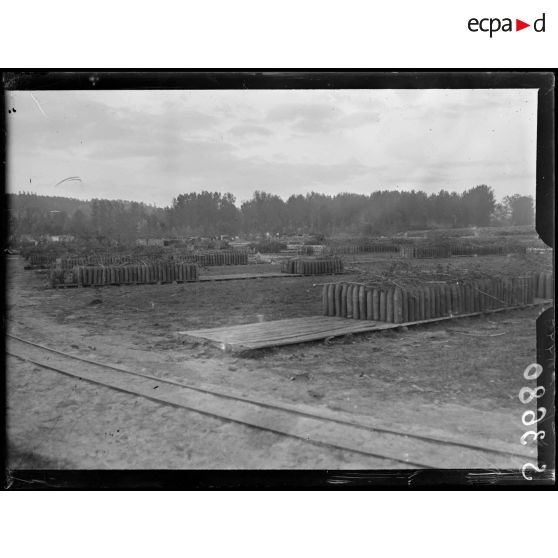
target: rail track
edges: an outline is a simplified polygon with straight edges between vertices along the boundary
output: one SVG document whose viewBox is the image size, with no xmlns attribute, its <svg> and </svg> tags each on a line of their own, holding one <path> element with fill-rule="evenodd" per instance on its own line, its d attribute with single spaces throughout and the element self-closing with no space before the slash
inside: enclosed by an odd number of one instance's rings
<svg viewBox="0 0 558 558">
<path fill-rule="evenodd" d="M 249 398 L 129 370 L 64 352 L 8 333 L 7 354 L 46 369 L 124 393 L 219 419 L 286 436 L 319 446 L 351 452 L 371 458 L 384 460 L 390 464 L 385 468 L 401 468 L 402 464 L 409 468 L 519 468 L 529 459 L 533 459 L 533 454 L 510 451 L 508 444 L 490 448 L 475 444 L 414 434 L 361 423 L 330 414 L 302 410 L 289 405 Z"/>
</svg>

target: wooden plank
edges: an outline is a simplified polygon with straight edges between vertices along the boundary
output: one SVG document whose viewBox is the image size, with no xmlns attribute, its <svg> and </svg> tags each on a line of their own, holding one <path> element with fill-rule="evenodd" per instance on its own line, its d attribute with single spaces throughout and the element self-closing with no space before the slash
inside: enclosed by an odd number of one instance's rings
<svg viewBox="0 0 558 558">
<path fill-rule="evenodd" d="M 343 335 L 363 331 L 368 331 L 376 326 L 376 322 L 365 322 L 343 319 L 341 323 L 335 318 L 324 317 L 320 322 L 314 322 L 304 325 L 305 318 L 288 320 L 281 320 L 258 324 L 262 329 L 254 329 L 252 324 L 243 325 L 204 331 L 200 330 L 183 332 L 184 334 L 194 337 L 200 337 L 220 343 L 237 343 L 247 346 L 272 343 L 277 345 L 281 341 L 300 342 L 299 339 L 314 338 L 322 338 Z M 377 327 L 382 330 L 382 323 Z"/>
<path fill-rule="evenodd" d="M 310 328 L 304 331 L 303 330 L 287 332 L 278 329 L 263 331 L 259 333 L 250 333 L 240 330 L 234 330 L 230 332 L 222 332 L 218 334 L 209 333 L 203 334 L 197 333 L 197 336 L 202 336 L 207 339 L 211 339 L 218 342 L 237 343 L 243 344 L 248 343 L 256 343 L 265 342 L 263 343 L 274 342 L 283 339 L 288 339 L 295 340 L 303 337 L 307 335 L 317 335 L 327 337 L 335 334 L 340 335 L 345 333 L 349 333 L 362 330 L 363 326 L 358 326 L 354 323 L 340 327 L 333 327 L 326 329 L 322 327 Z M 368 330 L 372 323 L 365 325 L 364 330 Z"/>
<path fill-rule="evenodd" d="M 309 328 L 308 330 L 304 331 L 299 330 L 286 333 L 282 330 L 266 331 L 259 335 L 247 336 L 242 333 L 244 332 L 236 332 L 241 335 L 233 335 L 233 337 L 243 342 L 246 338 L 250 343 L 262 341 L 263 342 L 287 339 L 293 339 L 306 336 L 307 335 L 324 335 L 328 336 L 331 333 L 339 333 L 356 331 L 362 329 L 362 327 L 350 324 L 342 327 L 333 327 L 324 330 L 322 327 L 316 328 Z M 374 324 L 368 324 L 364 329 L 370 329 L 368 328 Z"/>
<path fill-rule="evenodd" d="M 272 334 L 265 335 L 260 337 L 244 335 L 234 336 L 221 335 L 217 336 L 208 334 L 201 336 L 198 334 L 195 336 L 200 337 L 220 343 L 222 342 L 235 344 L 236 343 L 243 345 L 248 344 L 250 345 L 262 343 L 267 344 L 271 343 L 272 346 L 279 341 L 294 341 L 295 343 L 299 340 L 309 335 L 321 338 L 342 335 L 368 329 L 370 326 L 362 328 L 352 325 L 341 328 L 332 329 L 327 331 L 321 330 L 307 331 L 289 335 L 282 335 L 277 331 Z M 194 332 L 185 332 L 189 334 Z"/>
<path fill-rule="evenodd" d="M 196 330 L 202 332 L 225 332 L 234 329 L 242 329 L 246 331 L 260 331 L 267 328 L 271 330 L 275 328 L 277 323 L 281 321 L 281 327 L 286 331 L 302 328 L 305 326 L 314 327 L 319 324 L 328 327 L 339 325 L 345 325 L 348 323 L 346 319 L 333 317 L 319 316 L 308 316 L 310 317 L 293 318 L 274 321 L 250 323 L 233 326 L 225 326 L 217 328 L 211 328 L 203 330 Z"/>
<path fill-rule="evenodd" d="M 490 313 L 545 304 L 549 301 L 536 300 L 534 304 L 495 309 L 491 311 L 470 313 L 452 317 L 440 317 L 412 321 L 401 323 L 392 323 L 372 321 L 358 321 L 351 319 L 329 316 L 314 316 L 254 323 L 201 330 L 191 330 L 178 333 L 196 339 L 202 339 L 225 349 L 242 351 L 294 344 L 357 333 L 361 333 L 438 322 L 452 319 L 477 316 L 484 313 Z"/>
<path fill-rule="evenodd" d="M 301 277 L 304 275 L 300 274 L 271 273 L 264 273 L 262 274 L 240 274 L 218 275 L 212 276 L 208 275 L 199 277 L 199 281 L 221 281 L 238 280 L 259 279 L 278 278 Z"/>
</svg>

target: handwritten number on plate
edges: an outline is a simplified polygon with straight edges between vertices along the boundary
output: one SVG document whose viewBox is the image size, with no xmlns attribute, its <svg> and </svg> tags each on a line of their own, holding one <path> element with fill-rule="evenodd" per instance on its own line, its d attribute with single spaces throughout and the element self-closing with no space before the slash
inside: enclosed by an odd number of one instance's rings
<svg viewBox="0 0 558 558">
<path fill-rule="evenodd" d="M 532 480 L 532 476 L 528 476 L 526 473 L 526 469 L 530 468 L 537 472 L 542 472 L 546 469 L 546 465 L 543 464 L 541 468 L 539 468 L 533 464 L 531 463 L 526 463 L 522 468 L 522 473 L 523 475 L 526 480 Z"/>
<path fill-rule="evenodd" d="M 539 364 L 537 363 L 533 363 L 529 365 L 528 365 L 524 371 L 523 375 L 526 380 L 535 380 L 541 375 L 543 371 L 543 367 Z M 530 371 L 534 370 L 534 372 Z"/>
<path fill-rule="evenodd" d="M 537 414 L 530 410 L 524 412 L 522 417 L 522 421 L 525 426 L 530 426 L 542 420 L 546 415 L 546 407 L 541 407 L 537 409 Z M 541 413 L 541 417 L 536 417 L 539 412 Z M 528 416 L 533 418 L 527 419 Z"/>
<path fill-rule="evenodd" d="M 527 387 L 523 387 L 519 392 L 518 396 L 520 400 L 523 404 L 529 404 L 533 399 L 537 399 L 543 396 L 545 392 L 544 386 L 539 386 L 534 389 Z M 539 389 L 541 391 L 539 394 Z"/>
</svg>

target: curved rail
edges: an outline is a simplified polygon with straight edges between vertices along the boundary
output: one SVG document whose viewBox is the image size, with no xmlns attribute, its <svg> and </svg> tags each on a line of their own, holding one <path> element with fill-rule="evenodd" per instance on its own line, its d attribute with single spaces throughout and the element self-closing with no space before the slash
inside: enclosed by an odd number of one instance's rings
<svg viewBox="0 0 558 558">
<path fill-rule="evenodd" d="M 315 420 L 344 426 L 379 434 L 395 436 L 441 446 L 451 446 L 491 454 L 506 456 L 514 458 L 526 458 L 531 456 L 523 454 L 466 443 L 404 432 L 398 430 L 373 426 L 337 417 L 300 410 L 284 404 L 280 405 L 256 399 L 238 396 L 216 390 L 198 387 L 189 384 L 129 370 L 60 351 L 44 345 L 27 340 L 12 334 L 7 334 L 7 336 L 21 343 L 41 349 L 71 360 L 79 361 L 108 370 L 154 381 L 183 389 L 268 409 Z M 264 430 L 269 430 L 279 434 L 301 439 L 307 442 L 334 447 L 346 451 L 350 451 L 372 457 L 384 459 L 418 466 L 422 468 L 432 468 L 432 465 L 423 464 L 358 449 L 354 449 L 316 441 L 290 433 L 274 429 L 268 426 L 263 427 L 252 423 L 229 418 L 208 411 L 202 413 L 227 421 L 240 423 Z M 100 381 L 87 378 L 80 378 L 100 385 L 116 390 L 153 400 L 158 402 L 188 409 L 197 412 L 203 412 L 183 405 L 169 403 L 156 397 L 151 397 L 131 389 L 117 387 Z M 47 369 L 75 377 L 81 377 L 77 374 L 65 371 L 53 366 L 30 359 L 7 351 L 11 355 Z"/>
</svg>

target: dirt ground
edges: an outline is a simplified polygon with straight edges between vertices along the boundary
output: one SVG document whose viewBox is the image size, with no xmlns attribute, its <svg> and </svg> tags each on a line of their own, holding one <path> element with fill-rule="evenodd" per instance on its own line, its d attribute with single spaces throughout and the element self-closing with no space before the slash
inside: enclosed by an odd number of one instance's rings
<svg viewBox="0 0 558 558">
<path fill-rule="evenodd" d="M 542 309 L 526 309 L 398 331 L 370 334 L 261 351 L 242 358 L 203 344 L 188 342 L 180 331 L 317 314 L 321 312 L 321 283 L 342 278 L 321 276 L 197 283 L 52 290 L 44 288 L 45 275 L 23 270 L 23 258 L 9 258 L 7 312 L 12 333 L 79 355 L 234 394 L 293 404 L 303 409 L 330 410 L 362 422 L 427 435 L 436 435 L 480 445 L 506 444 L 510 451 L 523 449 L 518 441 L 525 428 L 520 421 L 525 408 L 516 395 L 524 384 L 523 368 L 535 361 L 535 319 Z M 8 434 L 10 467 L 137 468 L 391 468 L 395 465 L 346 452 L 326 449 L 240 425 L 231 424 L 87 384 L 9 358 L 8 365 Z M 415 261 L 421 267 L 445 265 L 522 272 L 548 268 L 549 262 L 543 258 L 529 260 L 517 256 Z M 208 268 L 203 273 L 220 274 L 278 271 L 276 264 Z M 394 264 L 388 257 L 357 265 L 343 280 L 357 279 L 368 269 L 382 272 Z"/>
</svg>

